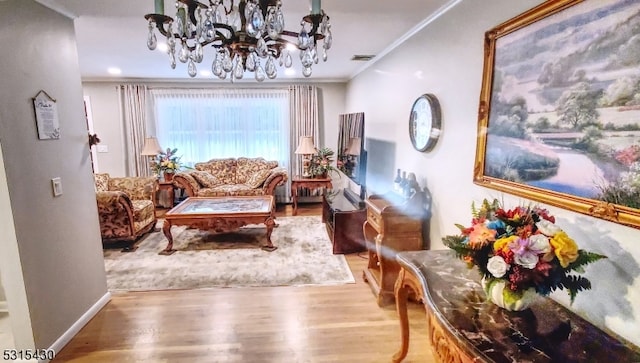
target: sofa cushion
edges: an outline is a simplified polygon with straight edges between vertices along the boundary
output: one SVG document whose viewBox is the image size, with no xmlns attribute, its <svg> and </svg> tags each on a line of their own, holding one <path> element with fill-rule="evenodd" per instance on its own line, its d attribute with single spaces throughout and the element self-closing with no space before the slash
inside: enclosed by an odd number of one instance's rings
<svg viewBox="0 0 640 363">
<path fill-rule="evenodd" d="M 259 188 L 269 176 L 270 175 L 272 170 L 270 169 L 266 169 L 264 170 L 260 170 L 256 172 L 253 173 L 246 182 L 245 184 L 252 188 Z"/>
<path fill-rule="evenodd" d="M 226 159 L 213 159 L 209 161 L 195 164 L 195 169 L 201 171 L 208 171 L 218 179 L 221 183 L 226 184 L 236 184 L 236 176 L 237 162 L 235 158 L 228 158 Z"/>
<path fill-rule="evenodd" d="M 134 221 L 139 222 L 137 221 L 146 222 L 145 225 L 149 223 L 155 216 L 155 210 L 154 206 L 153 201 L 149 200 L 132 200 L 133 209 L 134 215 Z"/>
<path fill-rule="evenodd" d="M 109 174 L 107 173 L 96 173 L 98 174 L 94 174 L 95 184 L 95 189 L 97 192 L 102 191 L 108 191 Z"/>
<path fill-rule="evenodd" d="M 274 168 L 278 166 L 277 161 L 268 161 L 261 157 L 255 158 L 251 158 L 241 157 L 237 159 L 237 167 L 236 184 L 246 184 L 253 174 L 265 170 L 269 170 Z"/>
<path fill-rule="evenodd" d="M 212 188 L 216 186 L 223 184 L 219 179 L 209 172 L 207 171 L 203 171 L 195 170 L 190 173 L 197 182 L 206 188 Z"/>
</svg>

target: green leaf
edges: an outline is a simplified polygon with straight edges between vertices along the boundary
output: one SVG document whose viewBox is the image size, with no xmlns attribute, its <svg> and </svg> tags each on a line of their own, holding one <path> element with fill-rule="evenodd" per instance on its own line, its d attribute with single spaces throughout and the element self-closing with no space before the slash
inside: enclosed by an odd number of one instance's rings
<svg viewBox="0 0 640 363">
<path fill-rule="evenodd" d="M 592 263 L 601 259 L 605 259 L 608 257 L 603 255 L 583 250 L 578 250 L 578 256 L 576 260 L 568 265 L 566 269 L 567 272 L 572 271 L 582 271 L 582 266 Z"/>
</svg>

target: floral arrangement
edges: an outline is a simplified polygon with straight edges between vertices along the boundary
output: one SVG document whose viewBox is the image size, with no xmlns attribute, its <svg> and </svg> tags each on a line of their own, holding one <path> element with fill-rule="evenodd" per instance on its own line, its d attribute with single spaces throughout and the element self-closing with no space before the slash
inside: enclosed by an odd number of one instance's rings
<svg viewBox="0 0 640 363">
<path fill-rule="evenodd" d="M 177 148 L 172 149 L 168 147 L 166 150 L 159 153 L 151 162 L 151 167 L 154 172 L 159 175 L 162 173 L 174 173 L 181 168 L 180 157 L 176 156 Z"/>
<path fill-rule="evenodd" d="M 316 153 L 312 156 L 309 167 L 309 173 L 313 176 L 318 176 L 327 174 L 330 171 L 335 169 L 331 164 L 333 161 L 334 151 L 327 147 L 323 147 L 318 149 Z"/>
<path fill-rule="evenodd" d="M 514 301 L 520 298 L 527 290 L 532 289 L 539 294 L 545 296 L 556 290 L 567 289 L 572 304 L 577 293 L 591 288 L 591 282 L 584 277 L 573 274 L 583 272 L 583 266 L 607 257 L 602 255 L 579 249 L 575 241 L 555 224 L 555 218 L 549 214 L 548 210 L 534 206 L 521 206 L 508 210 L 503 209 L 497 200 L 490 202 L 486 198 L 478 209 L 473 202 L 471 208 L 473 217 L 470 227 L 455 224 L 461 231 L 461 235 L 443 237 L 443 243 L 456 252 L 456 255 L 464 260 L 470 268 L 477 266 L 484 279 L 489 283 L 500 279 L 505 285 L 505 298 Z"/>
</svg>

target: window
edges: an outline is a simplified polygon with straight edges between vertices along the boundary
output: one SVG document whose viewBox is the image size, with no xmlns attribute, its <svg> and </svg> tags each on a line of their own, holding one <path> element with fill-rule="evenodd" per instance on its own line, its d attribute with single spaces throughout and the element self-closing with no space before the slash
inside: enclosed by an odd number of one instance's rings
<svg viewBox="0 0 640 363">
<path fill-rule="evenodd" d="M 289 90 L 256 89 L 156 89 L 151 91 L 154 107 L 156 136 L 163 148 L 178 148 L 177 154 L 185 165 L 191 166 L 195 163 L 217 158 L 236 157 L 262 157 L 268 160 L 277 160 L 280 166 L 288 168 L 289 162 Z"/>
</svg>

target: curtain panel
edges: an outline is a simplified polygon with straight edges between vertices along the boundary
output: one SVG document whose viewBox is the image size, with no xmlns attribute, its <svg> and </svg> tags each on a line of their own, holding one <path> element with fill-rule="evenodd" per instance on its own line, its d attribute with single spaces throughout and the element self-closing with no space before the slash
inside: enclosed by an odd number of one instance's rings
<svg viewBox="0 0 640 363">
<path fill-rule="evenodd" d="M 299 140 L 304 136 L 313 136 L 314 146 L 318 147 L 320 142 L 319 137 L 318 108 L 318 92 L 316 86 L 302 85 L 293 85 L 289 87 L 290 99 L 290 116 L 292 121 L 291 126 L 291 147 L 290 151 L 291 159 L 296 161 L 291 171 L 293 175 L 303 175 L 303 161 L 302 156 L 294 153 L 298 145 Z"/>
<path fill-rule="evenodd" d="M 127 176 L 147 176 L 151 175 L 148 158 L 140 155 L 147 135 L 146 127 L 147 113 L 147 100 L 148 88 L 144 85 L 121 85 L 117 87 L 121 115 L 125 133 L 125 159 Z"/>
</svg>

